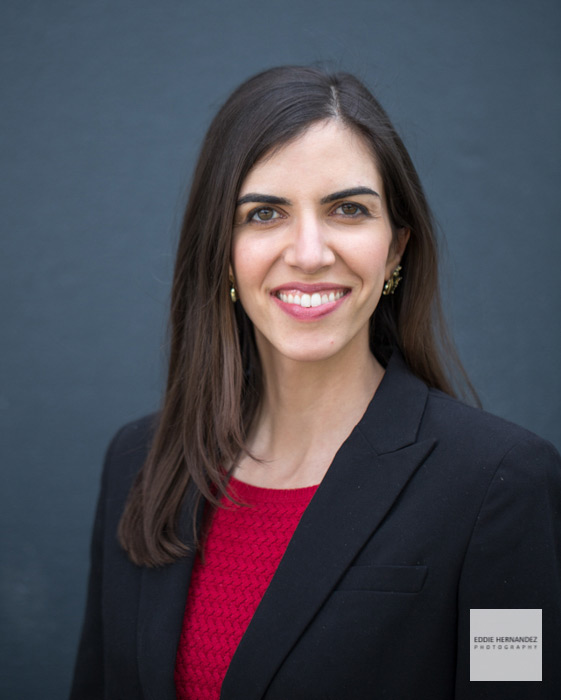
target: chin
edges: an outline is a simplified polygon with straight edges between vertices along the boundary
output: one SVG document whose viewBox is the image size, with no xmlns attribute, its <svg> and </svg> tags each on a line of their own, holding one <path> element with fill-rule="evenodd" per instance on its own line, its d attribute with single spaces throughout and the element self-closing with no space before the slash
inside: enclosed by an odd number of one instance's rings
<svg viewBox="0 0 561 700">
<path fill-rule="evenodd" d="M 296 362 L 310 363 L 313 362 L 322 362 L 331 359 L 340 352 L 341 348 L 333 342 L 325 345 L 319 345 L 316 343 L 304 346 L 293 347 L 295 346 L 273 348 L 273 356 L 281 356 L 286 359 Z"/>
</svg>

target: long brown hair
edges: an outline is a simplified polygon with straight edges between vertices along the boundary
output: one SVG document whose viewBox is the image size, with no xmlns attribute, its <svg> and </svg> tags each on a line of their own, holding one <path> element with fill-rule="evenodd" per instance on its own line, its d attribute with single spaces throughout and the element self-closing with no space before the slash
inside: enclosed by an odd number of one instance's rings
<svg viewBox="0 0 561 700">
<path fill-rule="evenodd" d="M 430 386 L 455 396 L 454 376 L 471 388 L 448 336 L 441 311 L 437 274 L 437 247 L 432 217 L 417 173 L 402 142 L 382 107 L 358 79 L 347 73 L 330 74 L 316 67 L 287 66 L 270 69 L 247 80 L 233 93 L 215 117 L 204 139 L 182 224 L 172 287 L 169 372 L 163 406 L 149 454 L 132 488 L 119 528 L 120 542 L 134 563 L 149 566 L 164 565 L 184 555 L 188 549 L 178 536 L 178 516 L 189 485 L 207 503 L 217 506 L 228 481 L 222 465 L 234 465 L 244 451 L 246 438 L 261 397 L 261 366 L 255 344 L 252 325 L 240 304 L 232 304 L 229 298 L 229 265 L 236 200 L 243 180 L 259 159 L 297 137 L 312 124 L 335 118 L 360 134 L 370 146 L 381 175 L 393 229 L 408 228 L 411 236 L 403 259 L 403 281 L 393 296 L 383 296 L 371 320 L 371 348 L 384 366 L 395 347 L 401 351 L 410 369 Z"/>
</svg>

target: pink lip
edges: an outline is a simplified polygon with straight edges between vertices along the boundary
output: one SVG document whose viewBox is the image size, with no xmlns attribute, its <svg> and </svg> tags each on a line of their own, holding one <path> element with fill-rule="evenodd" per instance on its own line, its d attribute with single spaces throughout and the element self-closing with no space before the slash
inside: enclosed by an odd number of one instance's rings
<svg viewBox="0 0 561 700">
<path fill-rule="evenodd" d="M 276 293 L 281 292 L 287 293 L 294 292 L 308 293 L 310 294 L 324 292 L 324 293 L 335 292 L 348 289 L 349 288 L 336 284 L 327 282 L 323 283 L 312 283 L 290 282 L 279 286 L 271 290 L 271 294 L 276 295 Z"/>
<path fill-rule="evenodd" d="M 302 321 L 315 321 L 335 311 L 350 295 L 350 291 L 335 301 L 326 303 L 316 307 L 303 307 L 297 304 L 290 304 L 277 297 L 275 293 L 281 291 L 285 293 L 296 292 L 307 293 L 322 292 L 327 293 L 331 291 L 340 291 L 347 288 L 339 286 L 329 286 L 325 284 L 315 284 L 317 285 L 297 283 L 293 285 L 285 285 L 278 287 L 271 293 L 271 297 L 283 312 L 296 319 Z"/>
</svg>

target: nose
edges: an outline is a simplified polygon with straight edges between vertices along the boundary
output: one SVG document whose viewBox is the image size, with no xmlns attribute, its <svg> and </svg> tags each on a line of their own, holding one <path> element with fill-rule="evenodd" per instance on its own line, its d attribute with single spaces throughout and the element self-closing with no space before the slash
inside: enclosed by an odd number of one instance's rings
<svg viewBox="0 0 561 700">
<path fill-rule="evenodd" d="M 335 263 L 335 254 L 329 243 L 324 223 L 314 215 L 306 216 L 295 222 L 292 230 L 290 240 L 285 251 L 284 260 L 288 265 L 299 268 L 307 274 L 312 274 Z"/>
</svg>

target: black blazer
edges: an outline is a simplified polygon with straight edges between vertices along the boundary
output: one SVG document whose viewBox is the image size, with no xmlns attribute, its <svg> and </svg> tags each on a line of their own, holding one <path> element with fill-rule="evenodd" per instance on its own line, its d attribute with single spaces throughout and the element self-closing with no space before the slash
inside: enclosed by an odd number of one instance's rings
<svg viewBox="0 0 561 700">
<path fill-rule="evenodd" d="M 234 655 L 222 687 L 223 700 L 408 699 L 422 700 L 549 699 L 561 697 L 561 459 L 552 446 L 525 430 L 431 390 L 411 374 L 399 356 L 394 356 L 365 415 L 340 449 L 299 524 L 278 569 Z M 155 417 L 149 417 L 123 427 L 108 450 L 93 536 L 91 572 L 85 621 L 74 676 L 71 700 L 171 700 L 175 697 L 174 664 L 193 561 L 192 555 L 157 570 L 133 566 L 117 543 L 116 530 L 131 483 L 146 456 Z M 543 682 L 469 682 L 470 608 L 541 608 L 543 612 Z M 182 512 L 181 533 L 189 541 L 190 497 Z"/>
</svg>

